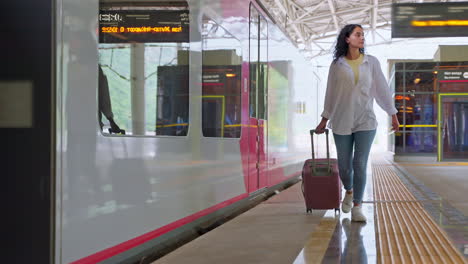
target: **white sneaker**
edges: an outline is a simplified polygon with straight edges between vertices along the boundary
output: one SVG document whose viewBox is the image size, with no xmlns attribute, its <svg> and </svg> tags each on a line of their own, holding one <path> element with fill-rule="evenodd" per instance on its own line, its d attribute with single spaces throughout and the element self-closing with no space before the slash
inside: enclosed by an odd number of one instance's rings
<svg viewBox="0 0 468 264">
<path fill-rule="evenodd" d="M 362 205 L 357 205 L 359 206 L 354 206 L 352 209 L 351 215 L 352 221 L 359 222 L 366 222 L 367 220 L 366 216 L 363 214 L 362 209 Z"/>
<path fill-rule="evenodd" d="M 348 194 L 346 191 L 345 196 L 342 202 L 342 211 L 345 213 L 349 213 L 353 205 L 353 193 Z"/>
</svg>

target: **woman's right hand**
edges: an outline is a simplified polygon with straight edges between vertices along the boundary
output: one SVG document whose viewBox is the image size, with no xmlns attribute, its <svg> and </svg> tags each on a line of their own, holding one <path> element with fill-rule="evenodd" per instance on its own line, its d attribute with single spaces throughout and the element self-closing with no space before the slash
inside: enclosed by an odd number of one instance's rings
<svg viewBox="0 0 468 264">
<path fill-rule="evenodd" d="M 316 128 L 316 130 L 315 128 L 316 134 L 321 134 L 325 132 L 325 130 L 327 123 L 328 120 L 324 118 L 322 118 L 321 122 L 319 124 Z"/>
</svg>

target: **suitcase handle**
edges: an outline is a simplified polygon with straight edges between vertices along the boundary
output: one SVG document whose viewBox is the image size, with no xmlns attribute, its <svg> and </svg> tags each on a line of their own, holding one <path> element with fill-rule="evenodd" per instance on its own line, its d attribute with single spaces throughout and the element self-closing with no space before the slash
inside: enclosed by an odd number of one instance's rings
<svg viewBox="0 0 468 264">
<path fill-rule="evenodd" d="M 315 173 L 316 173 L 316 169 L 315 162 L 316 164 L 315 158 L 314 143 L 313 136 L 316 131 L 317 130 L 313 129 L 311 131 L 310 129 L 311 141 L 312 159 L 312 164 L 311 166 L 314 172 Z M 329 137 L 328 139 L 329 133 L 329 129 L 325 129 L 326 139 L 327 158 L 328 166 L 328 172 L 330 172 L 331 168 L 330 154 L 329 151 Z"/>
</svg>

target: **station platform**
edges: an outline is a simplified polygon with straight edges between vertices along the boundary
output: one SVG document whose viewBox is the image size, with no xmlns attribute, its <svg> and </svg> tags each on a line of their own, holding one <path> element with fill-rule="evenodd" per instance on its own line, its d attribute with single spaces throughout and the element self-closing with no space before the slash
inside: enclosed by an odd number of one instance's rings
<svg viewBox="0 0 468 264">
<path fill-rule="evenodd" d="M 468 183 L 468 163 L 442 163 L 420 160 L 393 161 L 393 156 L 386 154 L 373 154 L 369 163 L 366 191 L 362 208 L 368 219 L 367 223 L 352 222 L 350 213 L 335 214 L 333 210 L 315 210 L 311 213 L 306 213 L 300 182 L 286 189 L 255 207 L 152 263 L 194 263 L 292 263 L 296 264 L 309 263 L 467 263 L 468 255 L 468 225 L 466 192 Z"/>
</svg>

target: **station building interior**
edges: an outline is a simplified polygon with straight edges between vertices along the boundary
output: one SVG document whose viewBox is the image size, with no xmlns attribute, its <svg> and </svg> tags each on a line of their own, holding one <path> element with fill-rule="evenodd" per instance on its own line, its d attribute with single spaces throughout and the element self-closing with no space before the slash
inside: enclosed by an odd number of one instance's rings
<svg viewBox="0 0 468 264">
<path fill-rule="evenodd" d="M 408 60 L 404 61 L 394 60 L 390 61 L 391 74 L 390 83 L 395 90 L 395 103 L 399 111 L 399 119 L 402 126 L 402 131 L 396 135 L 393 146 L 396 155 L 415 154 L 420 155 L 437 156 L 438 161 L 461 160 L 466 158 L 467 153 L 463 142 L 466 142 L 466 127 L 463 126 L 466 106 L 463 102 L 465 96 L 466 88 L 463 83 L 455 82 L 447 82 L 446 76 L 452 76 L 451 73 L 465 72 L 467 65 L 465 54 L 467 54 L 467 47 L 460 45 L 440 45 L 432 60 Z M 443 123 L 444 127 L 439 130 L 437 124 Z M 436 143 L 440 135 L 441 142 L 440 146 Z"/>
</svg>

